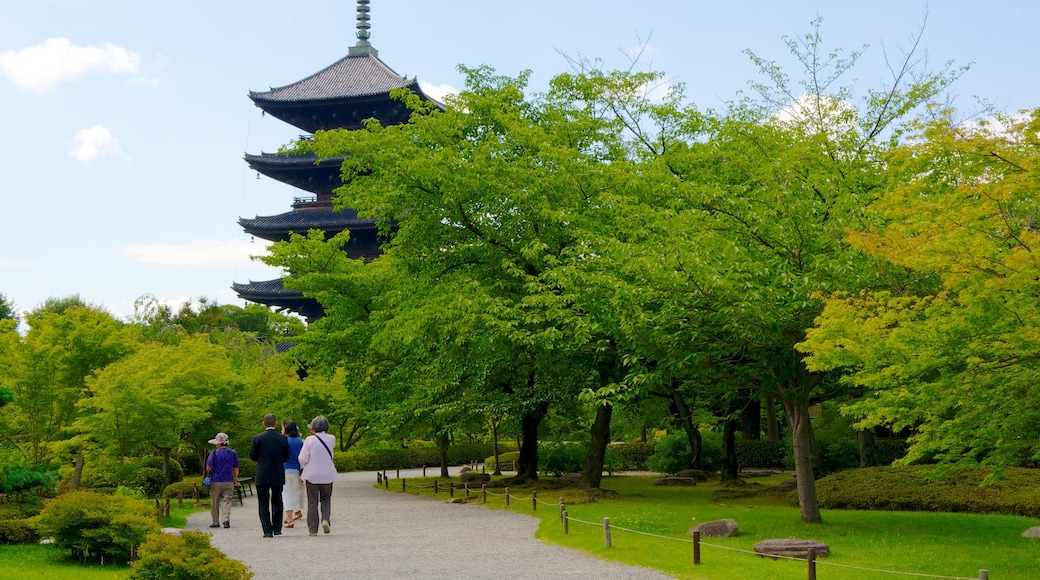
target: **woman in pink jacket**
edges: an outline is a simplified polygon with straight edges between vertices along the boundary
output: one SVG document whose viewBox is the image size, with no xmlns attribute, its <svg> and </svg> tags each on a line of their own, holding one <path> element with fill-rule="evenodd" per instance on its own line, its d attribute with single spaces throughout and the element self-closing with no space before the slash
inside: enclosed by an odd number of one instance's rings
<svg viewBox="0 0 1040 580">
<path fill-rule="evenodd" d="M 299 453 L 299 462 L 301 466 L 301 480 L 305 481 L 308 501 L 308 509 L 307 522 L 310 536 L 316 536 L 320 522 L 321 527 L 326 534 L 330 533 L 331 497 L 333 485 L 337 478 L 337 471 L 333 462 L 333 450 L 335 446 L 335 437 L 327 433 L 329 425 L 327 419 L 323 416 L 319 415 L 310 422 L 311 435 L 305 439 L 303 446 Z"/>
</svg>

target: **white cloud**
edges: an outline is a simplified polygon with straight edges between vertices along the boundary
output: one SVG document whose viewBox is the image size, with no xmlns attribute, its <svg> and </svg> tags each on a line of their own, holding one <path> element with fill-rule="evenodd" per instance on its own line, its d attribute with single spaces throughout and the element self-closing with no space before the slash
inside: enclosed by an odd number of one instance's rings
<svg viewBox="0 0 1040 580">
<path fill-rule="evenodd" d="M 151 77 L 136 77 L 125 81 L 124 85 L 135 87 L 157 88 L 161 84 L 160 79 Z"/>
<path fill-rule="evenodd" d="M 144 244 L 124 247 L 122 253 L 129 257 L 131 261 L 153 264 L 181 266 L 218 266 L 227 267 L 240 265 L 252 256 L 265 254 L 269 242 L 262 240 L 256 240 L 252 243 L 242 240 L 223 240 L 201 239 L 193 241 L 186 245 L 156 244 Z"/>
<path fill-rule="evenodd" d="M 447 84 L 434 85 L 420 80 L 420 88 L 426 95 L 444 104 L 447 95 L 458 95 L 458 90 Z"/>
<path fill-rule="evenodd" d="M 72 146 L 69 155 L 81 162 L 85 163 L 108 157 L 114 157 L 129 160 L 128 156 L 123 152 L 118 141 L 107 128 L 99 125 L 79 130 L 74 137 Z"/>
<path fill-rule="evenodd" d="M 17 51 L 0 52 L 0 73 L 11 81 L 21 90 L 33 93 L 46 93 L 57 87 L 60 83 L 73 81 L 84 75 L 95 72 L 124 73 L 136 73 L 142 61 L 138 55 L 119 46 L 109 43 L 98 46 L 83 47 L 75 45 L 66 38 L 51 38 L 40 44 L 27 47 Z"/>
</svg>

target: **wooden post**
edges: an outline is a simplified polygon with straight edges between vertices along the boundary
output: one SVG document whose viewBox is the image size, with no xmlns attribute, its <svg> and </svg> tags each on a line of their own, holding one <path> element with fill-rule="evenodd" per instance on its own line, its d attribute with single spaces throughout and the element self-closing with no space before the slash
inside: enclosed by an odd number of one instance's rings
<svg viewBox="0 0 1040 580">
<path fill-rule="evenodd" d="M 422 467 L 423 471 L 423 477 L 426 477 L 426 467 L 428 467 L 424 464 Z"/>
<path fill-rule="evenodd" d="M 170 517 L 171 501 L 168 497 L 165 501 L 165 508 L 164 513 L 166 518 Z"/>
<path fill-rule="evenodd" d="M 561 496 L 559 499 L 559 504 L 561 515 L 561 520 L 565 519 L 566 510 L 565 505 L 565 501 L 564 497 Z"/>
<path fill-rule="evenodd" d="M 505 499 L 505 505 L 508 506 L 510 505 L 510 499 L 509 488 L 507 485 L 504 489 Z"/>
<path fill-rule="evenodd" d="M 464 483 L 465 497 L 468 498 L 470 497 L 470 488 L 468 487 L 468 483 Z"/>
<path fill-rule="evenodd" d="M 532 510 L 535 511 L 537 510 L 537 491 L 532 491 Z"/>
<path fill-rule="evenodd" d="M 569 523 L 566 510 L 563 510 L 562 514 L 563 530 L 565 535 L 569 533 Z"/>
<path fill-rule="evenodd" d="M 381 484 L 382 482 L 382 474 L 379 472 L 377 472 L 377 484 Z"/>
<path fill-rule="evenodd" d="M 603 519 L 604 525 L 604 536 L 605 546 L 609 548 L 612 544 L 611 541 L 610 520 L 609 516 Z"/>
<path fill-rule="evenodd" d="M 405 492 L 406 490 L 406 479 L 401 479 L 402 488 L 402 492 Z"/>
<path fill-rule="evenodd" d="M 384 489 L 388 489 L 389 481 L 389 479 L 384 475 L 383 479 Z"/>
<path fill-rule="evenodd" d="M 181 508 L 183 507 L 183 489 L 179 489 L 178 492 L 178 507 Z"/>
<path fill-rule="evenodd" d="M 434 490 L 435 496 L 439 491 L 439 485 L 438 480 L 435 479 L 434 484 Z"/>
<path fill-rule="evenodd" d="M 396 478 L 400 479 L 400 468 L 397 468 L 396 473 Z"/>
<path fill-rule="evenodd" d="M 487 500 L 487 485 L 483 483 L 481 487 L 482 491 L 482 503 L 486 504 Z"/>
<path fill-rule="evenodd" d="M 700 531 L 693 531 L 693 563 L 698 566 L 701 562 L 700 543 Z"/>
<path fill-rule="evenodd" d="M 988 571 L 989 570 L 984 569 L 980 569 L 979 572 L 979 580 L 989 580 Z"/>
<path fill-rule="evenodd" d="M 454 482 L 449 482 L 449 496 L 450 498 L 454 498 L 454 491 L 455 487 L 454 486 Z"/>
<path fill-rule="evenodd" d="M 816 580 L 816 548 L 809 548 L 807 551 L 808 577 L 808 580 Z"/>
<path fill-rule="evenodd" d="M 164 522 L 162 505 L 161 504 L 160 497 L 157 495 L 155 499 L 156 515 L 157 521 L 161 526 Z"/>
</svg>

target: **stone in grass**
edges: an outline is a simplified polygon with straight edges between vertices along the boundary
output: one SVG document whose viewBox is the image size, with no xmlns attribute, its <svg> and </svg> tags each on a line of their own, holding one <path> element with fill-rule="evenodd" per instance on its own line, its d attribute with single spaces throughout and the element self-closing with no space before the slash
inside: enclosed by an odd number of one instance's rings
<svg viewBox="0 0 1040 580">
<path fill-rule="evenodd" d="M 1029 538 L 1040 538 L 1040 526 L 1035 526 L 1029 528 L 1022 533 L 1022 537 Z"/>
<path fill-rule="evenodd" d="M 654 480 L 653 484 L 661 486 L 692 486 L 696 485 L 696 479 L 689 477 L 678 477 L 673 476 L 669 477 L 664 477 Z"/>
<path fill-rule="evenodd" d="M 709 476 L 708 474 L 701 470 L 693 469 L 686 469 L 676 472 L 675 475 L 677 477 L 685 477 L 692 478 L 698 481 L 703 482 L 708 480 Z"/>
<path fill-rule="evenodd" d="M 460 482 L 465 484 L 468 483 L 488 483 L 491 479 L 491 475 L 486 473 L 482 473 L 474 471 L 469 471 L 464 473 L 460 473 Z"/>
<path fill-rule="evenodd" d="M 700 532 L 702 536 L 713 537 L 730 537 L 735 535 L 738 530 L 738 525 L 736 521 L 732 519 L 721 519 L 698 524 L 689 530 L 691 537 L 694 532 Z"/>
<path fill-rule="evenodd" d="M 822 557 L 829 556 L 829 545 L 817 541 L 801 539 L 768 539 L 754 545 L 754 551 L 759 554 L 765 556 L 780 556 L 800 558 L 808 558 L 808 549 L 813 548 L 816 550 L 816 557 Z"/>
</svg>

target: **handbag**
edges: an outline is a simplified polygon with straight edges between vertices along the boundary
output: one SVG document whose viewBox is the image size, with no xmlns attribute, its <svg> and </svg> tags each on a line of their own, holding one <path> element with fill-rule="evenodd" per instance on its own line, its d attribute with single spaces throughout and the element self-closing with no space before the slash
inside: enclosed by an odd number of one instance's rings
<svg viewBox="0 0 1040 580">
<path fill-rule="evenodd" d="M 203 479 L 202 482 L 203 489 L 208 490 L 212 482 L 212 476 L 207 474 Z"/>
</svg>

